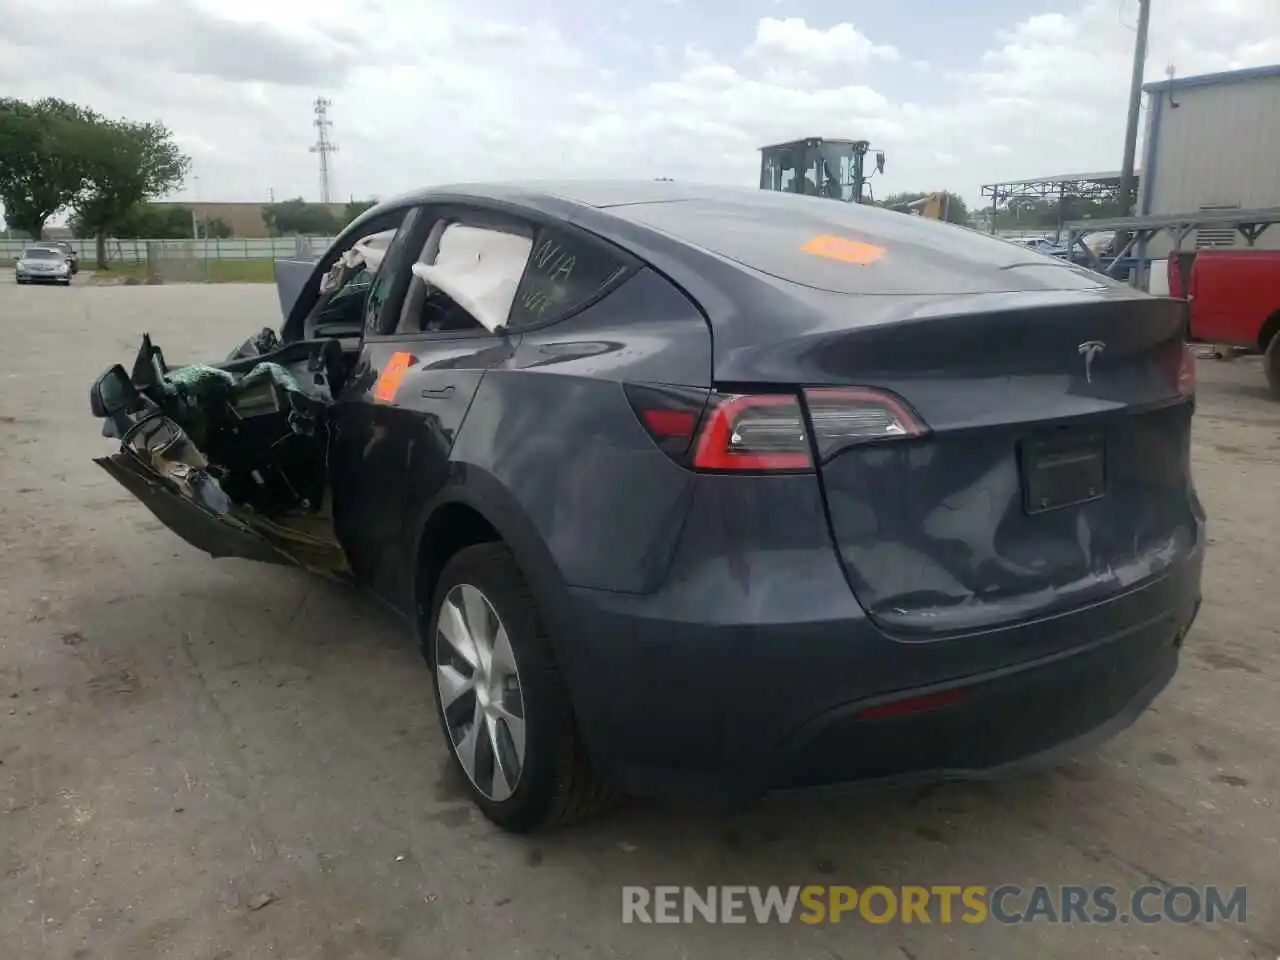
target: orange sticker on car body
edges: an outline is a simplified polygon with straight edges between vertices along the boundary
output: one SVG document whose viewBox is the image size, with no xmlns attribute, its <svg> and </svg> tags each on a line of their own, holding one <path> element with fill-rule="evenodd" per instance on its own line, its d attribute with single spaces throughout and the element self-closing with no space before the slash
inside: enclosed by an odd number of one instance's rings
<svg viewBox="0 0 1280 960">
<path fill-rule="evenodd" d="M 886 252 L 886 248 L 873 244 L 835 235 L 817 235 L 807 242 L 800 248 L 802 252 L 846 263 L 865 266 L 873 264 L 880 260 Z"/>
<path fill-rule="evenodd" d="M 397 352 L 392 354 L 383 370 L 375 383 L 373 393 L 375 400 L 386 403 L 393 403 L 405 374 L 416 360 L 409 352 Z"/>
</svg>

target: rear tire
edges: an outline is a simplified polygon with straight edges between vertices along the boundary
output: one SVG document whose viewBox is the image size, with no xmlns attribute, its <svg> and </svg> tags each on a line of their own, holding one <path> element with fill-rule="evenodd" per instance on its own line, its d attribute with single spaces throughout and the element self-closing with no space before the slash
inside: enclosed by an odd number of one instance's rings
<svg viewBox="0 0 1280 960">
<path fill-rule="evenodd" d="M 502 543 L 484 543 L 462 549 L 449 560 L 439 579 L 423 638 L 425 655 L 433 673 L 437 716 L 454 764 L 474 802 L 488 820 L 511 833 L 524 833 L 585 819 L 606 807 L 614 795 L 595 773 L 583 748 L 547 631 L 531 590 L 509 549 Z M 470 634 L 506 637 L 507 647 L 491 638 L 489 668 L 473 667 L 469 661 L 483 661 L 484 655 L 458 657 Z M 499 765 L 515 774 L 497 778 Z M 471 759 L 465 764 L 459 752 Z"/>
<path fill-rule="evenodd" d="M 1271 390 L 1274 395 L 1280 396 L 1280 333 L 1270 339 L 1263 356 L 1263 367 Z"/>
</svg>

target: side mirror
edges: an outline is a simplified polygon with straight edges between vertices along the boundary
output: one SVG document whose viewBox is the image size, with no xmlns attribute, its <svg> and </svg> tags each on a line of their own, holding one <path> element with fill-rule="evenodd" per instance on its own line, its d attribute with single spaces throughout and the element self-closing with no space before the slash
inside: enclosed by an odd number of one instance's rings
<svg viewBox="0 0 1280 960">
<path fill-rule="evenodd" d="M 119 414 L 133 411 L 141 405 L 142 400 L 141 395 L 122 366 L 117 364 L 109 368 L 95 380 L 90 390 L 90 404 L 93 415 L 101 419 L 112 418 Z"/>
<path fill-rule="evenodd" d="M 149 334 L 144 334 L 129 380 L 134 386 L 142 389 L 155 386 L 161 382 L 168 371 L 162 352 L 152 344 Z"/>
</svg>

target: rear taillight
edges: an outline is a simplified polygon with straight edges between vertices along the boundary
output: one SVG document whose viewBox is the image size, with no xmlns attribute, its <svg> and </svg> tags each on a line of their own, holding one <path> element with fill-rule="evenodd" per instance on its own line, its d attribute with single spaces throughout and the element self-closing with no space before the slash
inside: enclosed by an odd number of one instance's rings
<svg viewBox="0 0 1280 960">
<path fill-rule="evenodd" d="M 798 397 L 781 394 L 759 395 L 714 396 L 695 446 L 693 464 L 696 469 L 711 471 L 791 472 L 811 470 L 813 465 L 809 441 Z"/>
<path fill-rule="evenodd" d="M 901 400 L 884 392 L 863 388 L 824 388 L 804 390 L 819 459 L 823 461 L 848 446 L 870 442 L 919 437 L 927 431 L 920 419 Z"/>
<path fill-rule="evenodd" d="M 707 472 L 807 472 L 813 470 L 815 453 L 820 464 L 849 446 L 922 436 L 927 429 L 902 401 L 890 394 L 866 388 L 812 388 L 801 393 L 709 394 L 684 388 L 626 385 L 626 393 L 640 421 L 660 448 L 684 465 Z"/>
<path fill-rule="evenodd" d="M 709 395 L 710 390 L 651 384 L 627 384 L 623 387 L 629 402 L 647 433 L 660 448 L 679 462 L 684 463 Z"/>
<path fill-rule="evenodd" d="M 1170 350 L 1161 361 L 1162 370 L 1169 383 L 1177 390 L 1178 394 L 1184 397 L 1194 397 L 1196 386 L 1196 362 L 1195 355 L 1189 344 L 1181 343 L 1177 350 Z"/>
<path fill-rule="evenodd" d="M 1190 345 L 1183 343 L 1176 383 L 1179 393 L 1184 396 L 1194 395 L 1196 387 L 1196 360 L 1195 355 Z"/>
</svg>

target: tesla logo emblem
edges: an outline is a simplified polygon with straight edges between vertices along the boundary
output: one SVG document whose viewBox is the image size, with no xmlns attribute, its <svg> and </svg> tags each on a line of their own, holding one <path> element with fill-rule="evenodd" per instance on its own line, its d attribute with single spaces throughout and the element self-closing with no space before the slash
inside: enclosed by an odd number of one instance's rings
<svg viewBox="0 0 1280 960">
<path fill-rule="evenodd" d="M 1086 341 L 1078 345 L 1078 353 L 1083 356 L 1085 367 L 1086 381 L 1092 383 L 1092 365 L 1095 357 L 1103 352 L 1107 345 L 1101 341 Z"/>
</svg>

